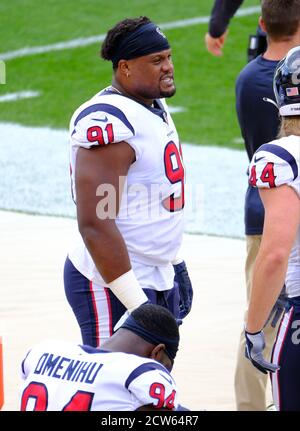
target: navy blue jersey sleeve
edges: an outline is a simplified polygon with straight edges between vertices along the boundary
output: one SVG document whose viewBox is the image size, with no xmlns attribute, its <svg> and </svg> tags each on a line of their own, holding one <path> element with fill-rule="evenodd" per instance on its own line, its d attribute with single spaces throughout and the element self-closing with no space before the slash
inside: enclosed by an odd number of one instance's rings
<svg viewBox="0 0 300 431">
<path fill-rule="evenodd" d="M 243 2 L 243 0 L 215 0 L 215 2 L 211 14 L 209 25 L 209 33 L 211 36 L 216 38 L 221 36 L 226 30 L 230 20 L 233 16 L 239 7 Z"/>
</svg>

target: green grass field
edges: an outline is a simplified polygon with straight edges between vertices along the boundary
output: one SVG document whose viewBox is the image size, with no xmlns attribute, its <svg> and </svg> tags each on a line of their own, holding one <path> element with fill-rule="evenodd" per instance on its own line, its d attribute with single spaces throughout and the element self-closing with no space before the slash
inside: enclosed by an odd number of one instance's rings
<svg viewBox="0 0 300 431">
<path fill-rule="evenodd" d="M 165 31 L 172 46 L 177 88 L 177 94 L 168 102 L 172 106 L 182 106 L 187 111 L 173 115 L 182 141 L 205 145 L 217 145 L 242 149 L 244 145 L 234 142 L 240 135 L 235 113 L 234 85 L 237 74 L 246 63 L 246 52 L 249 34 L 255 32 L 258 18 L 258 13 L 245 17 L 235 17 L 231 23 L 229 35 L 223 57 L 216 58 L 207 53 L 204 44 L 204 37 L 208 24 L 201 24 Z M 186 1 L 166 0 L 162 2 L 158 0 L 130 0 L 126 2 L 119 0 L 107 2 L 100 0 L 45 0 L 41 2 L 35 0 L 0 2 L 1 28 L 0 33 L 1 53 L 23 48 L 51 44 L 70 40 L 76 38 L 103 34 L 118 21 L 126 17 L 146 15 L 156 22 L 161 23 L 196 17 L 209 15 L 213 1 L 195 0 Z M 12 102 L 0 103 L 0 121 L 12 122 L 35 126 L 47 126 L 67 129 L 72 112 L 82 103 L 111 82 L 111 65 L 101 60 L 98 55 L 100 44 L 93 44 L 84 47 L 28 56 L 6 61 L 7 85 L 0 85 L 0 95 L 27 90 L 40 91 L 40 97 Z M 259 4 L 258 0 L 245 0 L 243 7 L 255 6 Z"/>
</svg>

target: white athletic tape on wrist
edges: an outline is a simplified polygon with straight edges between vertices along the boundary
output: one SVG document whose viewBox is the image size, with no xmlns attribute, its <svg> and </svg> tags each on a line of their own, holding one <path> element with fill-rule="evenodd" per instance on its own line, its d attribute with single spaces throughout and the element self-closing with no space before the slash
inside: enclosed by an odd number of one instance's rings
<svg viewBox="0 0 300 431">
<path fill-rule="evenodd" d="M 122 274 L 121 276 L 109 283 L 107 285 L 124 306 L 131 312 L 142 304 L 148 301 L 148 299 L 146 295 L 143 291 L 132 269 L 126 273 Z"/>
</svg>

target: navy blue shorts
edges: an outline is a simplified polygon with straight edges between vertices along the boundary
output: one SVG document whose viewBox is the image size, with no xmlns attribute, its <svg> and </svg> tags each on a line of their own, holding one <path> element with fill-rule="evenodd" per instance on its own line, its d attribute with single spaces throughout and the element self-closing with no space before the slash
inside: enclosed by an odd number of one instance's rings
<svg viewBox="0 0 300 431">
<path fill-rule="evenodd" d="M 280 366 L 279 372 L 271 373 L 273 397 L 274 403 L 279 411 L 300 411 L 300 297 L 289 299 L 290 307 L 283 317 L 274 346 L 272 356 L 272 362 Z"/>
<path fill-rule="evenodd" d="M 95 347 L 101 346 L 103 342 L 113 334 L 113 329 L 115 325 L 124 313 L 126 309 L 109 288 L 96 284 L 89 280 L 76 269 L 68 257 L 67 257 L 64 268 L 64 284 L 66 296 L 69 303 L 73 310 L 81 330 L 82 339 L 83 343 Z M 150 289 L 144 289 L 145 294 L 151 302 L 168 308 L 177 319 L 179 312 L 179 290 L 177 285 L 171 289 L 164 291 L 157 291 Z"/>
</svg>

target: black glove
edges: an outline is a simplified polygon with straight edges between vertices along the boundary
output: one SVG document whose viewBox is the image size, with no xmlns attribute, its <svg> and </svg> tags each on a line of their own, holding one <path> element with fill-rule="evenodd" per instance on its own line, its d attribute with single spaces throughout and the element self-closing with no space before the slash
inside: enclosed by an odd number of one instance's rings
<svg viewBox="0 0 300 431">
<path fill-rule="evenodd" d="M 179 309 L 180 309 L 179 314 L 179 319 L 184 319 L 190 311 L 192 306 L 193 294 L 193 290 L 191 282 L 188 273 L 186 265 L 183 260 L 180 264 L 173 265 L 175 273 L 174 280 L 175 283 L 178 283 L 179 287 L 180 300 Z"/>
<path fill-rule="evenodd" d="M 265 360 L 263 356 L 263 351 L 265 347 L 265 342 L 263 330 L 256 333 L 250 333 L 245 330 L 246 346 L 245 351 L 245 355 L 252 363 L 258 370 L 265 374 L 269 371 L 274 372 L 280 368 L 279 366 L 271 363 Z"/>
</svg>

